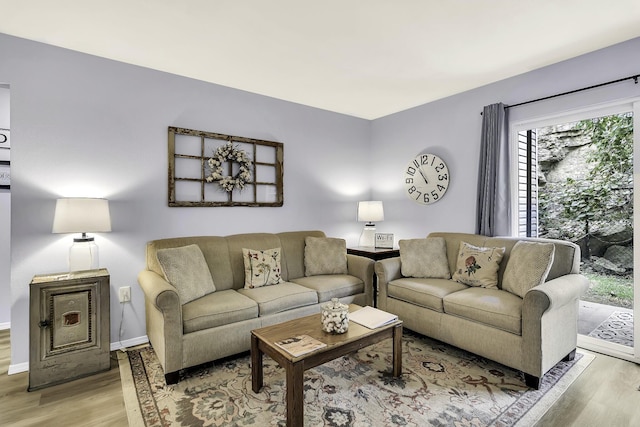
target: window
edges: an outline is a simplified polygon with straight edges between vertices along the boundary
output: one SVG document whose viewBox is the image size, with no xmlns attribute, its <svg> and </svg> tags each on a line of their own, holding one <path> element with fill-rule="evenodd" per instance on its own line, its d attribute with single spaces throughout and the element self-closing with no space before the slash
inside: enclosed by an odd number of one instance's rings
<svg viewBox="0 0 640 427">
<path fill-rule="evenodd" d="M 537 131 L 533 129 L 518 131 L 518 171 L 517 188 L 518 196 L 517 235 L 521 237 L 538 237 L 538 163 L 537 140 Z"/>
</svg>

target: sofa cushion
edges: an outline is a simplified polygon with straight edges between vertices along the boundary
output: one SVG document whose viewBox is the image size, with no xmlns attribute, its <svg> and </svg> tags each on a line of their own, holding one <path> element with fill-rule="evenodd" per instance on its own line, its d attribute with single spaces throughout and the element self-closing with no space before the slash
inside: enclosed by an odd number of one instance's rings
<svg viewBox="0 0 640 427">
<path fill-rule="evenodd" d="M 310 236 L 313 237 L 326 237 L 325 233 L 317 231 L 292 231 L 279 233 L 276 235 L 279 239 L 281 247 L 283 251 L 282 267 L 283 271 L 283 281 L 291 281 L 291 279 L 305 277 L 304 253 L 305 255 L 305 238 Z"/>
<path fill-rule="evenodd" d="M 216 327 L 258 317 L 258 304 L 253 300 L 240 294 L 234 290 L 223 290 L 202 297 L 186 304 L 182 307 L 183 327 L 184 334 Z"/>
<path fill-rule="evenodd" d="M 399 244 L 401 263 L 401 269 L 402 275 L 406 277 L 427 278 L 440 278 L 447 279 L 451 278 L 448 261 L 446 254 L 446 243 L 443 237 L 432 237 L 431 238 L 419 239 L 400 240 Z"/>
<path fill-rule="evenodd" d="M 282 281 L 281 274 L 281 248 L 277 248 L 264 250 L 255 250 L 244 248 L 242 250 L 243 254 L 245 273 L 245 283 L 244 287 L 248 289 L 257 287 L 277 284 Z"/>
<path fill-rule="evenodd" d="M 320 275 L 308 277 L 302 277 L 291 281 L 316 291 L 318 295 L 318 302 L 324 302 L 329 301 L 333 298 L 340 298 L 359 294 L 364 292 L 364 284 L 361 279 L 350 275 Z"/>
<path fill-rule="evenodd" d="M 456 265 L 456 269 L 453 275 L 453 280 L 472 286 L 498 289 L 498 272 L 501 260 L 505 252 L 505 247 L 480 247 L 461 241 Z"/>
<path fill-rule="evenodd" d="M 518 241 L 510 252 L 510 256 L 503 275 L 502 289 L 517 295 L 523 298 L 528 290 L 545 282 L 551 268 L 554 257 L 555 247 L 553 243 L 542 243 L 536 242 Z"/>
<path fill-rule="evenodd" d="M 330 274 L 348 274 L 346 242 L 344 239 L 330 238 L 306 237 L 305 240 L 304 261 L 305 265 L 305 276 L 323 275 Z"/>
<path fill-rule="evenodd" d="M 441 279 L 409 278 L 402 278 L 391 281 L 388 285 L 387 291 L 388 297 L 405 301 L 423 307 L 435 310 L 439 312 L 443 312 L 443 306 L 442 299 L 447 295 L 451 293 L 460 291 L 468 288 L 468 286 L 451 280 Z"/>
<path fill-rule="evenodd" d="M 157 250 L 157 258 L 164 274 L 166 280 L 176 288 L 182 305 L 192 301 L 216 290 L 211 274 L 202 252 L 196 244 L 179 247 L 162 249 Z"/>
<path fill-rule="evenodd" d="M 259 315 L 264 316 L 318 303 L 318 294 L 313 290 L 297 284 L 289 282 L 282 282 L 281 284 L 265 287 L 261 287 L 250 289 L 239 289 L 238 292 L 254 300 L 259 305 Z"/>
<path fill-rule="evenodd" d="M 523 299 L 509 292 L 497 289 L 490 289 L 473 287 L 462 291 L 453 293 L 444 297 L 443 301 L 444 305 L 444 311 L 448 314 L 467 319 L 519 335 L 521 334 L 522 303 Z"/>
</svg>

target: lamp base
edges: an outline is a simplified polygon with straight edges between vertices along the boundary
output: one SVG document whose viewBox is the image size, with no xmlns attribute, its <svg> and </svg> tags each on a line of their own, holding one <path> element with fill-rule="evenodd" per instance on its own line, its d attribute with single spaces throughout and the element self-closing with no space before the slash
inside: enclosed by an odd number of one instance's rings
<svg viewBox="0 0 640 427">
<path fill-rule="evenodd" d="M 97 269 L 99 264 L 99 251 L 97 246 L 92 237 L 74 238 L 74 242 L 69 251 L 69 271 L 80 271 Z"/>
<path fill-rule="evenodd" d="M 375 233 L 376 229 L 374 224 L 369 223 L 365 225 L 361 234 L 359 242 L 359 246 L 364 247 L 375 247 Z"/>
</svg>

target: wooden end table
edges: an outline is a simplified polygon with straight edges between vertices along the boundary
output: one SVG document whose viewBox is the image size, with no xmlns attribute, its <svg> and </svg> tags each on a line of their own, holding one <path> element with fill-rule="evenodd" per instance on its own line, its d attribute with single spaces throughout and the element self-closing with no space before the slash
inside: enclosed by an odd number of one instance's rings
<svg viewBox="0 0 640 427">
<path fill-rule="evenodd" d="M 388 338 L 392 339 L 393 353 L 392 372 L 395 377 L 401 376 L 402 366 L 402 321 L 398 320 L 382 327 L 375 329 L 370 329 L 350 321 L 348 331 L 343 334 L 335 335 L 324 332 L 321 327 L 321 314 L 313 315 L 258 329 L 251 331 L 251 356 L 252 388 L 255 393 L 259 392 L 263 385 L 263 354 L 268 355 L 286 370 L 286 404 L 287 426 L 303 427 L 303 393 L 304 371 L 381 341 Z M 295 357 L 274 343 L 278 341 L 303 334 L 308 335 L 321 341 L 328 346 L 303 355 Z M 351 312 L 362 307 L 351 304 L 349 308 Z"/>
</svg>

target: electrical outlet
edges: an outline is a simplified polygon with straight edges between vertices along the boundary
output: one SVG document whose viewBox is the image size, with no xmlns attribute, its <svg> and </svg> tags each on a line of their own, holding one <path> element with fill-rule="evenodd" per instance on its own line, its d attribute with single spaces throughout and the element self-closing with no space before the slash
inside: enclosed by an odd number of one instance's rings
<svg viewBox="0 0 640 427">
<path fill-rule="evenodd" d="M 119 290 L 119 299 L 120 303 L 129 302 L 131 301 L 131 288 L 130 286 L 126 286 L 124 287 L 120 287 Z"/>
</svg>

